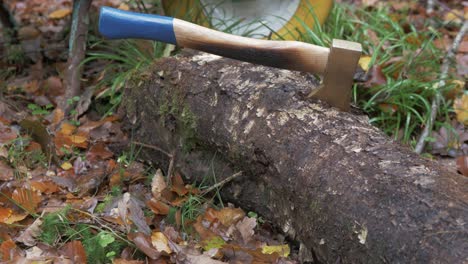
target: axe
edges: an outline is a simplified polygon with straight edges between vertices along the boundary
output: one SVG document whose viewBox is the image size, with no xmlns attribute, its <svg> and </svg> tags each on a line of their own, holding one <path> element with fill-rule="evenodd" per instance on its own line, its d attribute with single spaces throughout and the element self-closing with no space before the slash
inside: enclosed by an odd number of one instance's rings
<svg viewBox="0 0 468 264">
<path fill-rule="evenodd" d="M 297 41 L 279 41 L 255 39 L 225 33 L 204 27 L 178 19 L 170 17 L 125 11 L 103 6 L 100 10 L 99 25 L 99 31 L 105 37 L 111 39 L 133 38 L 154 40 L 181 46 L 247 62 L 296 71 L 300 71 L 323 75 L 322 85 L 312 96 L 325 101 L 331 105 L 345 111 L 349 110 L 353 78 L 362 49 L 361 44 L 347 41 L 334 39 L 331 47 L 327 48 Z"/>
</svg>

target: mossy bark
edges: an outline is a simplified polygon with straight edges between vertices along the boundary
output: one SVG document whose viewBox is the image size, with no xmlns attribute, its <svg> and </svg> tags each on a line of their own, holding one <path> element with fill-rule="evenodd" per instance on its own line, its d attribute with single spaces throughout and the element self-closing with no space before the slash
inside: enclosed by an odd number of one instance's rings
<svg viewBox="0 0 468 264">
<path fill-rule="evenodd" d="M 223 197 L 245 208 L 257 212 L 280 227 L 291 237 L 300 241 L 311 250 L 316 261 L 328 263 L 462 263 L 468 260 L 467 228 L 468 214 L 468 179 L 442 168 L 438 163 L 421 158 L 409 149 L 394 142 L 376 128 L 370 125 L 366 116 L 338 111 L 319 102 L 304 99 L 318 83 L 311 75 L 249 64 L 205 54 L 196 54 L 164 59 L 155 64 L 149 73 L 153 78 L 126 89 L 121 112 L 124 116 L 124 121 L 134 140 L 156 146 L 169 154 L 178 149 L 176 164 L 179 171 L 192 180 L 215 176 L 219 181 L 241 170 L 245 174 L 221 189 Z M 165 169 L 169 161 L 166 154 L 145 148 L 142 157 L 154 161 Z"/>
</svg>

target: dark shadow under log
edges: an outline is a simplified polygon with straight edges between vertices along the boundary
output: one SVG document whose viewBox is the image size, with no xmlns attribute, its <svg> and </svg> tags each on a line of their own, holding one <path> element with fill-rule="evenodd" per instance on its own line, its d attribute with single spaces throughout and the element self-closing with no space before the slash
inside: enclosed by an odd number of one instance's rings
<svg viewBox="0 0 468 264">
<path fill-rule="evenodd" d="M 315 260 L 326 263 L 462 263 L 468 260 L 467 224 L 468 220 L 468 179 L 442 168 L 439 164 L 419 157 L 409 149 L 394 142 L 377 129 L 369 124 L 367 116 L 341 112 L 315 101 L 303 99 L 317 83 L 311 75 L 248 64 L 205 54 L 197 54 L 164 59 L 155 64 L 152 70 L 135 79 L 125 93 L 121 110 L 126 125 L 134 140 L 159 147 L 170 153 L 177 150 L 176 166 L 185 176 L 194 180 L 207 176 L 221 180 L 241 170 L 244 175 L 222 188 L 223 197 L 247 209 L 254 210 L 283 229 L 285 233 L 300 241 L 313 252 Z M 168 161 L 167 155 L 145 147 L 143 158 L 149 159 L 166 168 Z"/>
</svg>

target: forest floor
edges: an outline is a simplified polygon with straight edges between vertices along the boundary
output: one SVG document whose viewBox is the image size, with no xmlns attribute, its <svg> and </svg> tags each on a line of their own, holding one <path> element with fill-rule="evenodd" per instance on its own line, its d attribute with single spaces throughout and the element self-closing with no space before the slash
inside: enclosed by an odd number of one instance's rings
<svg viewBox="0 0 468 264">
<path fill-rule="evenodd" d="M 138 154 L 143 145 L 133 142 L 121 129 L 119 117 L 115 114 L 126 79 L 143 64 L 171 54 L 172 48 L 145 41 L 125 43 L 119 46 L 103 42 L 95 28 L 98 7 L 104 5 L 139 11 L 141 1 L 95 0 L 90 10 L 91 18 L 87 59 L 81 80 L 83 95 L 64 99 L 72 6 L 72 0 L 2 1 L 14 17 L 16 32 L 4 25 L 1 29 L 0 44 L 0 263 L 21 263 L 26 260 L 40 263 L 298 263 L 298 242 L 290 241 L 272 223 L 253 212 L 245 212 L 240 208 L 222 202 L 219 191 L 222 186 L 208 186 L 201 183 L 187 184 L 179 173 L 169 168 L 157 168 L 139 159 Z M 426 1 L 353 1 L 360 13 L 376 12 L 382 4 L 389 6 L 385 15 L 399 21 L 403 13 L 410 14 L 397 28 L 421 27 L 436 18 L 443 24 L 427 31 L 437 31 L 431 42 L 440 57 L 428 57 L 424 59 L 435 61 L 431 79 L 426 82 L 434 87 L 443 79 L 449 89 L 443 93 L 443 101 L 435 130 L 427 138 L 428 146 L 424 153 L 430 158 L 447 160 L 446 165 L 468 176 L 468 133 L 465 126 L 468 122 L 468 98 L 465 81 L 468 74 L 468 38 L 463 36 L 450 60 L 450 67 L 444 78 L 439 78 L 442 65 L 468 16 L 468 1 L 435 1 L 434 11 L 428 11 Z M 363 107 L 376 120 L 376 125 L 398 119 L 403 123 L 412 122 L 400 116 L 400 111 L 408 111 L 403 103 L 386 100 L 369 102 L 379 95 L 373 88 L 392 88 L 392 82 L 399 80 L 390 69 L 399 67 L 399 75 L 407 74 L 397 65 L 412 65 L 407 60 L 424 57 L 424 36 L 405 33 L 407 45 L 420 45 L 414 57 L 393 54 L 378 64 L 375 50 L 368 49 L 360 62 L 361 67 L 372 74 L 361 89 L 368 89 L 367 108 Z M 417 141 L 408 126 L 381 128 L 403 143 L 415 146 Z M 368 41 L 386 45 L 389 40 L 370 30 Z M 129 141 L 129 149 L 121 153 L 112 152 L 112 145 Z M 74 107 L 68 115 L 56 107 L 63 100 Z M 415 133 L 421 133 L 423 125 L 414 127 Z M 144 8 L 159 9 L 157 5 L 148 5 Z M 429 100 L 421 104 L 431 107 Z M 125 50 L 125 54 L 119 53 L 116 48 Z M 424 93 L 418 90 L 414 97 Z"/>
</svg>

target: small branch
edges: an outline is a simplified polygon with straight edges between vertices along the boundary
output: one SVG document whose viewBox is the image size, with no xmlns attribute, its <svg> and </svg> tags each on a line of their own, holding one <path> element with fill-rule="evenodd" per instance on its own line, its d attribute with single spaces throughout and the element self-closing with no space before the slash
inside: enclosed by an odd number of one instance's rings
<svg viewBox="0 0 468 264">
<path fill-rule="evenodd" d="M 207 189 L 203 190 L 201 193 L 202 196 L 212 191 L 221 187 L 227 183 L 244 174 L 242 173 L 244 172 L 240 171 L 215 184 Z"/>
<path fill-rule="evenodd" d="M 82 68 L 80 65 L 85 56 L 87 35 L 89 20 L 89 16 L 88 11 L 90 7 L 92 0 L 74 0 L 73 5 L 73 11 L 71 28 L 70 32 L 69 49 L 65 82 L 65 95 L 59 106 L 67 116 L 74 104 L 70 104 L 69 99 L 80 95 Z"/>
<path fill-rule="evenodd" d="M 174 170 L 174 165 L 175 161 L 176 151 L 174 150 L 171 155 L 170 162 L 168 167 L 167 176 L 167 183 L 166 181 L 167 186 L 172 186 L 172 178 Z"/>
<path fill-rule="evenodd" d="M 457 52 L 461 42 L 468 29 L 468 20 L 466 20 L 463 25 L 461 29 L 455 38 L 451 48 L 448 51 L 442 63 L 440 79 L 437 85 L 436 90 L 446 85 L 446 80 L 448 76 L 449 68 L 450 64 L 454 57 Z M 436 94 L 433 99 L 431 105 L 431 114 L 423 131 L 421 134 L 419 139 L 415 148 L 415 153 L 421 154 L 425 147 L 426 139 L 429 135 L 432 130 L 433 125 L 435 121 L 439 108 L 441 97 L 440 91 L 436 91 Z"/>
<path fill-rule="evenodd" d="M 166 155 L 167 157 L 172 158 L 172 154 L 171 154 L 168 152 L 159 147 L 151 145 L 136 141 L 132 141 L 131 143 L 137 145 L 147 148 L 155 150 L 160 152 Z"/>
</svg>

